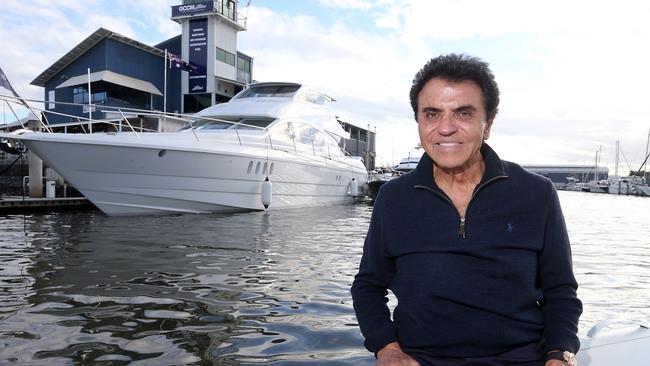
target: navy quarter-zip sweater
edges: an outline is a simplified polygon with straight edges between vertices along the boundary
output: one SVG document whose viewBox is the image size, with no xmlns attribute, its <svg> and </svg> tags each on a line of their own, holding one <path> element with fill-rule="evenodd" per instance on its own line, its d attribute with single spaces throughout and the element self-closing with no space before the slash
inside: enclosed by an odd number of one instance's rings
<svg viewBox="0 0 650 366">
<path fill-rule="evenodd" d="M 416 348 L 440 357 L 475 357 L 494 356 L 526 344 L 539 343 L 542 352 L 555 349 L 577 352 L 580 343 L 576 335 L 582 304 L 576 295 L 577 285 L 573 272 L 570 245 L 557 194 L 551 181 L 544 177 L 526 171 L 516 164 L 501 160 L 485 142 L 481 149 L 485 164 L 485 172 L 467 208 L 464 222 L 451 201 L 433 180 L 433 160 L 425 153 L 414 171 L 383 184 L 376 199 L 359 269 L 352 286 L 354 309 L 368 350 L 375 353 L 389 343 L 396 341 L 403 347 Z M 394 293 L 398 301 L 392 319 L 387 303 L 387 288 Z"/>
</svg>

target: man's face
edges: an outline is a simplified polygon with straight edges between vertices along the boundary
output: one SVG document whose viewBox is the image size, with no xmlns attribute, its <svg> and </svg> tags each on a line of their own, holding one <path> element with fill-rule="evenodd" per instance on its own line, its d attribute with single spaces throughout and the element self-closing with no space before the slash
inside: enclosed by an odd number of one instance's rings
<svg viewBox="0 0 650 366">
<path fill-rule="evenodd" d="M 479 86 L 471 81 L 454 82 L 441 78 L 433 78 L 427 82 L 418 95 L 418 109 L 417 113 L 418 129 L 421 143 L 427 153 L 439 168 L 456 172 L 463 172 L 481 162 L 480 148 L 484 139 L 488 138 L 492 121 L 487 121 L 483 95 Z"/>
</svg>

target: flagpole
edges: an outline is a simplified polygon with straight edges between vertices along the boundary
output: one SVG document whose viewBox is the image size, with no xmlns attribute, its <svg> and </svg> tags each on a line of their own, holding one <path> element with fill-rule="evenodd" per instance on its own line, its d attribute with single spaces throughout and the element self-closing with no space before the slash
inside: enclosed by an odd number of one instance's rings
<svg viewBox="0 0 650 366">
<path fill-rule="evenodd" d="M 90 68 L 87 69 L 88 81 L 88 103 L 89 123 L 89 133 L 92 133 L 92 102 L 91 83 L 90 72 Z"/>
<path fill-rule="evenodd" d="M 246 5 L 246 11 L 245 22 L 247 22 L 248 13 L 251 2 L 251 0 L 249 0 Z M 247 23 L 243 24 L 246 25 L 246 24 Z"/>
<path fill-rule="evenodd" d="M 167 49 L 165 49 L 165 53 L 164 72 L 164 96 L 163 117 L 163 124 L 166 124 L 166 118 L 167 98 L 167 65 L 168 65 L 167 61 L 168 53 Z M 159 131 L 163 130 L 159 127 Z"/>
</svg>

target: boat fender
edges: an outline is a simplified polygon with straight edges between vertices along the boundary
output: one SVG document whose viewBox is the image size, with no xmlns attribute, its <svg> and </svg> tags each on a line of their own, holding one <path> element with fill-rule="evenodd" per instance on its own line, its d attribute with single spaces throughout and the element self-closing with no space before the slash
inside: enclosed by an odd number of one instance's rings
<svg viewBox="0 0 650 366">
<path fill-rule="evenodd" d="M 262 184 L 262 188 L 261 199 L 263 205 L 264 205 L 265 209 L 269 207 L 271 203 L 272 199 L 272 184 L 268 177 L 266 177 Z"/>
<path fill-rule="evenodd" d="M 350 195 L 354 197 L 357 197 L 359 193 L 359 190 L 358 181 L 354 178 L 353 177 L 350 183 Z"/>
</svg>

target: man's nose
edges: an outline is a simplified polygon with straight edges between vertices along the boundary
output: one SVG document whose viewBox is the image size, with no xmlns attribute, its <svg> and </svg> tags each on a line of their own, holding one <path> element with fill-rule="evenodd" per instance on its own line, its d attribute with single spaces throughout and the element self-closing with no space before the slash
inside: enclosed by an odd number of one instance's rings
<svg viewBox="0 0 650 366">
<path fill-rule="evenodd" d="M 453 114 L 444 114 L 441 119 L 438 130 L 441 135 L 446 136 L 453 134 L 457 130 L 457 126 L 453 118 Z"/>
</svg>

